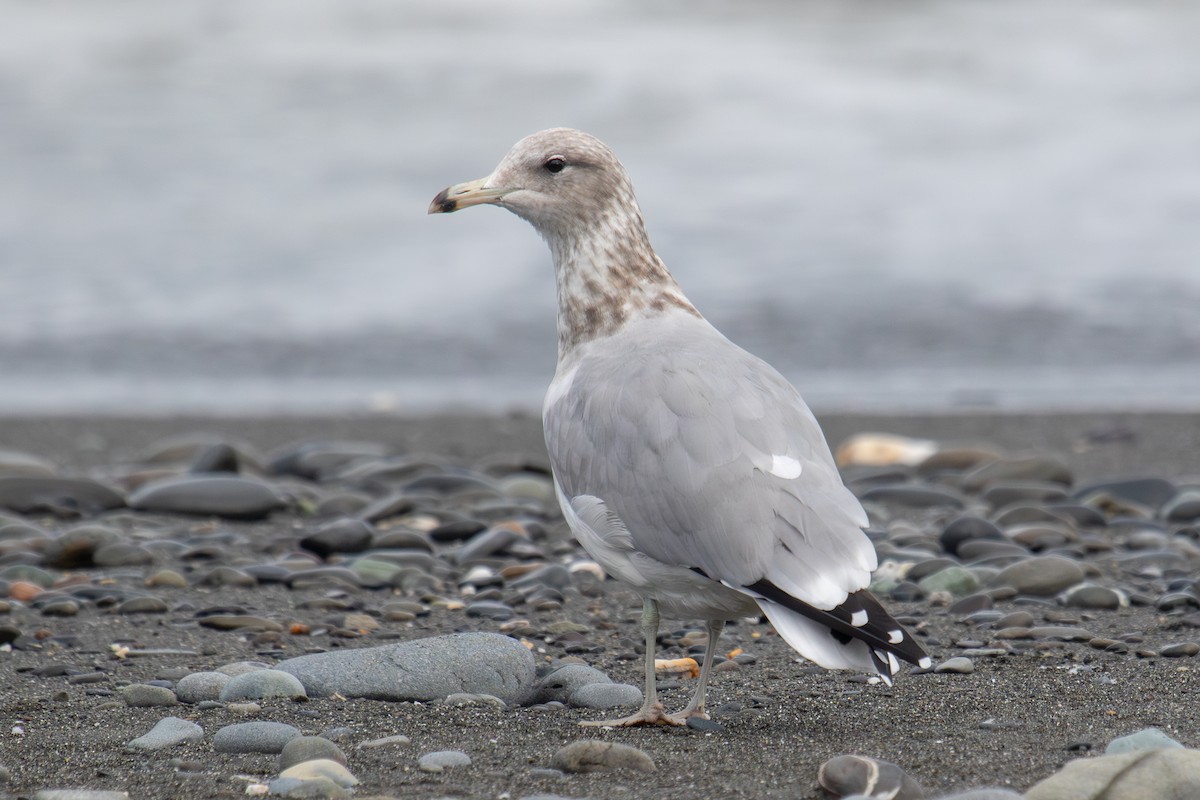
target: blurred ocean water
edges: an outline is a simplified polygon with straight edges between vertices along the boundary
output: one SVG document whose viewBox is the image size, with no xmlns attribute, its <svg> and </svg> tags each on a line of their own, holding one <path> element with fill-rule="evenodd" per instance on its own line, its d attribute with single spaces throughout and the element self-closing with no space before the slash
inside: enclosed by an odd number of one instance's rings
<svg viewBox="0 0 1200 800">
<path fill-rule="evenodd" d="M 495 208 L 430 219 L 427 203 L 446 184 L 486 175 L 518 137 L 555 124 L 585 128 L 613 146 L 632 173 L 655 245 L 693 300 L 727 335 L 775 364 L 821 409 L 1090 408 L 1197 408 L 1200 400 L 1200 4 L 1179 1 L 977 0 L 697 3 L 368 0 L 47 0 L 0 0 L 0 411 L 223 412 L 536 408 L 554 365 L 553 283 L 548 253 L 528 225 Z"/>
</svg>

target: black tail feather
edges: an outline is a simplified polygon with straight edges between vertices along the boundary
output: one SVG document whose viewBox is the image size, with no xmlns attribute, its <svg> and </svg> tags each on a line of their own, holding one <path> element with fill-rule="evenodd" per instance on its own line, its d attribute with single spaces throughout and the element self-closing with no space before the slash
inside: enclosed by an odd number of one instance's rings
<svg viewBox="0 0 1200 800">
<path fill-rule="evenodd" d="M 872 659 L 881 675 L 893 674 L 887 655 L 891 655 L 923 667 L 929 666 L 929 659 L 925 651 L 903 627 L 888 613 L 871 593 L 864 589 L 850 594 L 843 603 L 831 610 L 822 610 L 795 598 L 765 578 L 743 587 L 749 591 L 828 627 L 832 636 L 842 644 L 849 644 L 852 639 L 862 640 L 870 647 Z"/>
</svg>

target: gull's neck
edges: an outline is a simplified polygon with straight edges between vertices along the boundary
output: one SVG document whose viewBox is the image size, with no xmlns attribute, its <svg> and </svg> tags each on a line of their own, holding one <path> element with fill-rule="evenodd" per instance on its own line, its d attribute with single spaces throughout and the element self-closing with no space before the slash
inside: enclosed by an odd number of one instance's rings
<svg viewBox="0 0 1200 800">
<path fill-rule="evenodd" d="M 630 320 L 680 311 L 700 317 L 662 261 L 652 249 L 637 204 L 632 203 L 610 208 L 591 217 L 586 226 L 569 226 L 544 232 L 554 258 L 558 306 L 557 324 L 559 341 L 558 352 L 560 362 L 575 348 L 586 342 L 612 335 Z"/>
</svg>

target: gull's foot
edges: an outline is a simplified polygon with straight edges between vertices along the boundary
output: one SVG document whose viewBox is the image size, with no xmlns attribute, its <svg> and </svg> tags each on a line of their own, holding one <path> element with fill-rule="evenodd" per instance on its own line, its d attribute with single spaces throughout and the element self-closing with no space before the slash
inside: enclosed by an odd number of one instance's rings
<svg viewBox="0 0 1200 800">
<path fill-rule="evenodd" d="M 633 715 L 621 719 L 608 721 L 585 721 L 580 723 L 581 726 L 592 727 L 625 727 L 645 725 L 680 726 L 685 726 L 687 717 L 682 714 L 672 715 L 666 714 L 661 703 L 656 703 L 648 707 L 644 707 Z"/>
<path fill-rule="evenodd" d="M 705 720 L 711 719 L 702 707 L 697 709 L 687 709 L 667 716 L 672 720 L 672 724 L 680 726 L 686 726 L 688 720 L 694 718 Z"/>
</svg>

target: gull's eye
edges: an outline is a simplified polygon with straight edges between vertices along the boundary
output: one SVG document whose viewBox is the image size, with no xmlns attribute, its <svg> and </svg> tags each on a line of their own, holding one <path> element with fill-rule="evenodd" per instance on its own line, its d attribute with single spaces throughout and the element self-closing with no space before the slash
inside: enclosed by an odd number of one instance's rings
<svg viewBox="0 0 1200 800">
<path fill-rule="evenodd" d="M 544 162 L 544 167 L 548 172 L 556 174 L 562 171 L 566 165 L 565 159 L 560 156 L 552 156 Z"/>
</svg>

